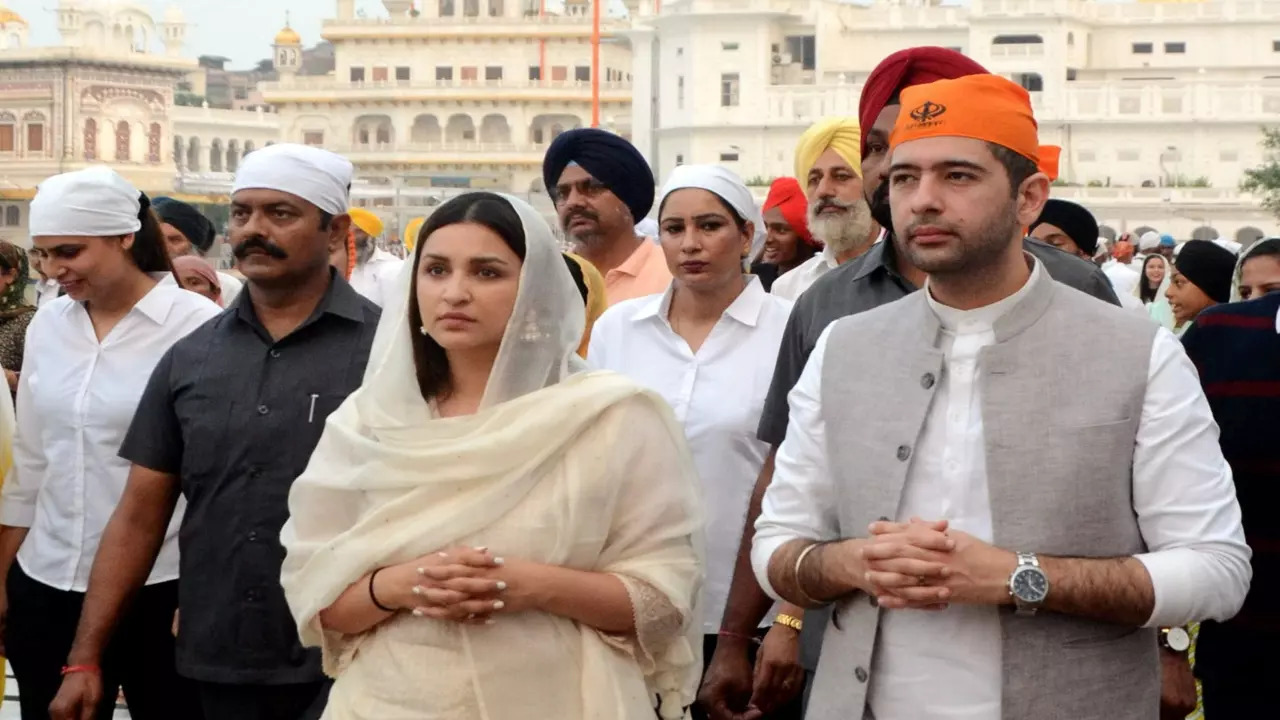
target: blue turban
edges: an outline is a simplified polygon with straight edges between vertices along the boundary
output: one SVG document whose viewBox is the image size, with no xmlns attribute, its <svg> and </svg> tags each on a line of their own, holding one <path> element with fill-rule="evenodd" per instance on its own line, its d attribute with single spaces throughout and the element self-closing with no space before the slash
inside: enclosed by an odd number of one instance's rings
<svg viewBox="0 0 1280 720">
<path fill-rule="evenodd" d="M 213 224 L 195 207 L 187 203 L 168 197 L 157 197 L 152 202 L 152 207 L 161 221 L 173 226 L 180 231 L 201 254 L 208 253 L 214 242 L 216 234 Z"/>
<path fill-rule="evenodd" d="M 553 141 L 546 153 L 543 166 L 543 180 L 549 194 L 553 194 L 562 172 L 571 163 L 576 163 L 604 185 L 630 209 L 634 220 L 638 221 L 646 216 L 653 206 L 656 182 L 647 161 L 631 143 L 618 135 L 594 128 L 581 128 L 564 132 Z"/>
</svg>

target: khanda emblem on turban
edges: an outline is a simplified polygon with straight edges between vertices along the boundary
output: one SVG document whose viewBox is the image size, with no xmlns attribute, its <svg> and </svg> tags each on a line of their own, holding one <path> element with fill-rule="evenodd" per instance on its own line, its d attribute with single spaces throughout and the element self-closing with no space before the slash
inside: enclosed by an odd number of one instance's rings
<svg viewBox="0 0 1280 720">
<path fill-rule="evenodd" d="M 911 111 L 910 115 L 912 119 L 919 123 L 926 123 L 934 120 L 946 113 L 947 109 L 945 106 L 931 101 L 927 101 Z"/>
</svg>

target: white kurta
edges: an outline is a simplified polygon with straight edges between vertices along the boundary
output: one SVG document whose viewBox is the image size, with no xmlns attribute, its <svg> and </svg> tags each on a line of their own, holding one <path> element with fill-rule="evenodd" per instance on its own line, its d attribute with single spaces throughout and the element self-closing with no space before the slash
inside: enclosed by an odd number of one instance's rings
<svg viewBox="0 0 1280 720">
<path fill-rule="evenodd" d="M 356 266 L 349 281 L 352 287 L 359 293 L 381 307 L 386 303 L 390 289 L 394 284 L 404 261 L 378 248 L 367 262 Z"/>
<path fill-rule="evenodd" d="M 703 592 L 703 632 L 713 635 L 719 630 L 730 587 L 742 529 L 755 482 L 770 447 L 755 437 L 792 302 L 768 294 L 754 276 L 736 300 L 730 305 L 697 352 L 692 352 L 685 340 L 674 332 L 667 319 L 672 292 L 622 302 L 605 313 L 593 328 L 588 359 L 593 366 L 621 373 L 664 397 L 683 426 L 697 468 L 707 516 L 707 579 Z"/>
</svg>

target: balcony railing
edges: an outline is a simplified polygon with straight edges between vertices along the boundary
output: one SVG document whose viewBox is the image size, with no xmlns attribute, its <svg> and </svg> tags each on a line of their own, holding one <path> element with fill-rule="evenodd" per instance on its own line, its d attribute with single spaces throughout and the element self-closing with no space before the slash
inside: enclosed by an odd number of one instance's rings
<svg viewBox="0 0 1280 720">
<path fill-rule="evenodd" d="M 396 90 L 471 90 L 484 91 L 537 90 L 591 90 L 590 81 L 566 80 L 549 80 L 545 81 L 506 79 L 489 80 L 480 79 L 354 81 L 344 81 L 329 77 L 300 77 L 289 83 L 267 82 L 261 84 L 260 89 L 265 92 L 310 91 L 320 90 L 327 91 Z M 601 91 L 631 91 L 632 82 L 625 81 L 607 81 L 600 83 Z"/>
<path fill-rule="evenodd" d="M 661 15 L 723 14 L 742 13 L 765 13 L 800 14 L 810 9 L 810 3 L 803 0 L 677 0 L 673 2 L 664 3 L 661 9 Z"/>
<path fill-rule="evenodd" d="M 1280 115 L 1280 82 L 1231 83 L 1181 82 L 1146 84 L 1071 82 L 1061 93 L 1031 92 L 1030 96 L 1038 119 L 1053 122 L 1085 122 L 1094 121 L 1148 123 L 1224 120 L 1258 122 L 1274 122 Z M 719 108 L 719 113 L 694 117 L 714 117 L 719 125 L 757 125 L 763 123 L 806 124 L 827 116 L 857 116 L 861 84 L 830 84 L 769 86 L 765 91 L 766 103 L 763 109 Z"/>
<path fill-rule="evenodd" d="M 1045 52 L 1045 45 L 1042 43 L 1021 43 L 1017 44 L 994 44 L 990 47 L 992 57 L 999 58 L 1040 58 L 1044 56 Z"/>
<path fill-rule="evenodd" d="M 427 142 L 361 143 L 339 145 L 325 144 L 325 148 L 337 153 L 351 155 L 374 154 L 388 155 L 399 154 L 447 154 L 470 153 L 481 154 L 544 155 L 549 144 L 471 141 L 458 140 L 457 141 Z"/>
<path fill-rule="evenodd" d="M 404 27 L 419 28 L 445 25 L 464 26 L 480 26 L 500 24 L 519 25 L 564 26 L 580 25 L 589 28 L 592 24 L 592 15 L 560 15 L 548 14 L 540 16 L 536 14 L 513 16 L 507 15 L 493 16 L 486 14 L 474 16 L 455 15 L 442 17 L 430 16 L 425 13 L 416 18 L 407 16 L 385 18 L 329 19 L 324 20 L 322 26 L 325 32 L 349 28 L 393 28 Z M 627 23 L 626 19 L 601 16 L 601 27 L 612 26 L 625 27 Z"/>
</svg>

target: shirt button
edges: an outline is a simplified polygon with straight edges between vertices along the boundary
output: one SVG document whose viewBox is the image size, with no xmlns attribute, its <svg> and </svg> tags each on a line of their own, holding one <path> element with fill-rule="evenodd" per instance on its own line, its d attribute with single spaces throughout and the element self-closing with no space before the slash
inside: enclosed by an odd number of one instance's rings
<svg viewBox="0 0 1280 720">
<path fill-rule="evenodd" d="M 250 531 L 247 536 L 247 539 L 251 542 L 256 542 L 258 538 L 258 535 L 256 531 Z"/>
<path fill-rule="evenodd" d="M 267 415 L 269 412 L 269 408 L 265 405 L 260 405 L 257 409 L 258 415 Z"/>
<path fill-rule="evenodd" d="M 926 373 L 921 378 L 921 386 L 925 389 L 930 389 L 934 386 L 936 379 L 934 373 Z"/>
<path fill-rule="evenodd" d="M 910 458 L 912 450 L 910 446 L 904 444 L 898 447 L 896 455 L 900 461 L 906 461 Z"/>
<path fill-rule="evenodd" d="M 269 353 L 270 358 L 279 358 L 282 354 L 277 350 L 272 349 Z"/>
<path fill-rule="evenodd" d="M 854 674 L 856 679 L 861 683 L 867 682 L 868 677 L 868 673 L 864 668 L 859 666 L 855 670 Z"/>
</svg>

